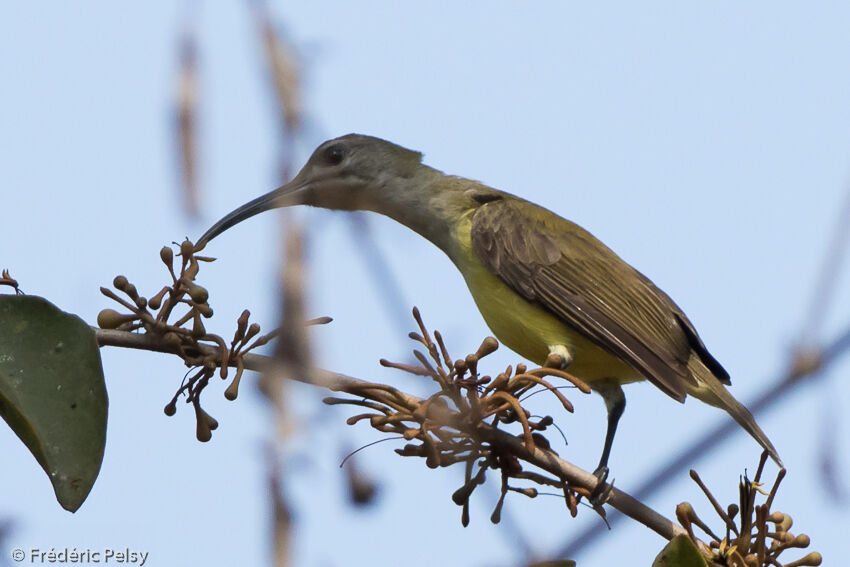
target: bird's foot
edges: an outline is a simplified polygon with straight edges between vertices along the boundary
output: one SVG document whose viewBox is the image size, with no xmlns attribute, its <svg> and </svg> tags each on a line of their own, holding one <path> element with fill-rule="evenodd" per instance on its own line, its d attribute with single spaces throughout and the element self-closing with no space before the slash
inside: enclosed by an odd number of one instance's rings
<svg viewBox="0 0 850 567">
<path fill-rule="evenodd" d="M 609 475 L 609 470 L 607 466 L 599 466 L 593 473 L 597 480 L 596 486 L 591 493 L 588 499 L 589 503 L 595 508 L 599 508 L 609 500 L 613 488 L 613 482 L 609 484 L 606 482 Z"/>
</svg>

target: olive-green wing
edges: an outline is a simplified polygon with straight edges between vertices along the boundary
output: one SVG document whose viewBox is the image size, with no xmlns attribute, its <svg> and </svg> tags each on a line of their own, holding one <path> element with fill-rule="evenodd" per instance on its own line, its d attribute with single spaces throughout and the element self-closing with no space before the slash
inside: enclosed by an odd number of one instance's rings
<svg viewBox="0 0 850 567">
<path fill-rule="evenodd" d="M 671 397 L 683 402 L 686 392 L 685 384 L 695 382 L 686 368 L 693 349 L 720 381 L 728 383 L 728 374 L 708 352 L 685 315 L 667 295 L 585 230 L 541 207 L 509 195 L 481 204 L 472 217 L 471 238 L 474 250 L 484 265 L 526 299 L 538 304 L 612 354 L 626 361 Z"/>
</svg>

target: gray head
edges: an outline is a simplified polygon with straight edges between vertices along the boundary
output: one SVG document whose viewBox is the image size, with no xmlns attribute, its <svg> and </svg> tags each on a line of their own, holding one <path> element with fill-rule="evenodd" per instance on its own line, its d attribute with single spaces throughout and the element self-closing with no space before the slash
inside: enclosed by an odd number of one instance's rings
<svg viewBox="0 0 850 567">
<path fill-rule="evenodd" d="M 207 242 L 234 225 L 261 212 L 275 208 L 299 205 L 308 205 L 339 210 L 379 210 L 381 195 L 390 185 L 398 185 L 399 180 L 410 179 L 425 168 L 421 163 L 422 154 L 402 147 L 379 138 L 356 134 L 349 134 L 325 142 L 318 147 L 292 181 L 236 209 L 214 224 L 197 242 L 196 249 L 202 248 Z"/>
</svg>

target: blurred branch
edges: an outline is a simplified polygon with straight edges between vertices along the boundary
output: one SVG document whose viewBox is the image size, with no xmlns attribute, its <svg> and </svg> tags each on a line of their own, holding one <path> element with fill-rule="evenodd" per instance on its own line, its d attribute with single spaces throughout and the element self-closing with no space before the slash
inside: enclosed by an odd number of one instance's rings
<svg viewBox="0 0 850 567">
<path fill-rule="evenodd" d="M 406 334 L 407 324 L 407 319 L 400 315 L 408 311 L 408 303 L 405 299 L 399 282 L 374 238 L 369 220 L 365 213 L 354 213 L 348 215 L 349 225 L 355 240 L 354 247 L 361 255 L 376 285 L 379 289 L 379 296 L 383 298 L 382 302 L 386 308 L 387 313 L 393 321 L 398 331 Z"/>
<path fill-rule="evenodd" d="M 565 481 L 591 492 L 595 489 L 598 480 L 592 474 L 560 458 L 554 451 L 536 446 L 529 447 L 523 439 L 486 424 L 479 424 L 476 433 L 486 442 Z M 380 399 L 389 405 L 401 402 L 415 406 L 421 405 L 425 400 L 396 390 L 390 393 L 385 386 L 368 382 L 319 368 L 312 368 L 307 376 L 293 375 L 288 377 L 294 380 L 307 383 L 336 392 L 345 392 L 358 397 L 369 391 L 373 399 Z M 648 527 L 666 539 L 685 533 L 682 527 L 648 507 L 632 496 L 616 488 L 612 488 L 607 504 Z M 94 328 L 100 346 L 115 346 L 175 354 L 174 346 L 153 335 L 144 335 L 116 330 Z M 244 368 L 260 372 L 275 371 L 280 368 L 280 362 L 270 357 L 248 353 L 241 358 Z M 220 350 L 216 346 L 199 344 L 202 354 L 217 360 L 221 358 Z"/>
<path fill-rule="evenodd" d="M 282 447 L 293 428 L 294 421 L 291 416 L 289 405 L 289 382 L 285 378 L 290 375 L 300 375 L 306 372 L 311 365 L 311 345 L 305 329 L 303 316 L 305 311 L 303 242 L 304 234 L 299 225 L 291 220 L 285 224 L 285 253 L 280 277 L 281 319 L 274 357 L 280 362 L 281 371 L 267 372 L 262 373 L 258 382 L 259 390 L 271 407 L 274 427 L 270 428 L 265 456 L 273 513 L 273 549 L 276 567 L 285 567 L 290 564 L 292 544 L 292 520 L 291 507 L 284 493 L 284 476 L 282 470 L 285 462 Z"/>
<path fill-rule="evenodd" d="M 281 490 L 283 479 L 280 462 L 280 457 L 276 448 L 270 441 L 266 446 L 266 458 L 268 486 L 272 508 L 273 530 L 273 548 L 274 566 L 279 567 L 284 567 L 290 564 L 290 560 L 292 545 L 292 514 L 288 503 Z"/>
<path fill-rule="evenodd" d="M 305 120 L 305 114 L 301 97 L 301 73 L 299 68 L 297 51 L 284 35 L 274 28 L 265 0 L 252 0 L 260 34 L 262 39 L 269 76 L 274 87 L 280 124 L 278 130 L 281 134 L 280 163 L 283 183 L 291 178 L 293 170 L 291 160 L 294 149 L 294 137 L 300 133 Z M 387 261 L 375 244 L 366 215 L 356 213 L 349 216 L 351 230 L 355 240 L 355 248 L 361 255 L 381 293 L 389 315 L 400 330 L 406 333 L 407 323 L 399 314 L 407 312 L 409 304 L 405 301 L 400 286 Z"/>
<path fill-rule="evenodd" d="M 300 83 L 300 74 L 297 58 L 297 52 L 284 35 L 275 29 L 269 14 L 266 2 L 262 0 L 252 0 L 263 44 L 270 76 L 272 80 L 282 121 L 281 130 L 293 132 L 300 128 L 303 118 Z"/>
<path fill-rule="evenodd" d="M 182 178 L 184 211 L 191 217 L 197 217 L 199 212 L 197 177 L 197 132 L 196 127 L 198 90 L 197 65 L 198 55 L 196 31 L 192 21 L 187 16 L 179 43 L 179 72 L 175 104 L 176 124 L 178 139 L 178 147 Z"/>
<path fill-rule="evenodd" d="M 846 506 L 850 497 L 838 460 L 838 436 L 837 432 L 840 428 L 835 425 L 840 422 L 841 408 L 844 402 L 829 396 L 825 403 L 820 421 L 821 435 L 818 436 L 820 441 L 818 445 L 818 463 L 823 481 L 822 489 L 829 497 L 831 504 L 837 507 Z"/>
<path fill-rule="evenodd" d="M 850 183 L 848 183 L 841 208 L 813 290 L 807 319 L 797 342 L 798 357 L 820 344 L 820 337 L 825 320 L 835 299 L 835 294 L 850 243 Z M 839 428 L 835 425 L 843 414 L 837 413 L 834 419 L 821 419 L 820 425 L 821 429 L 819 451 L 820 473 L 823 480 L 823 489 L 830 494 L 836 503 L 844 503 L 847 499 L 847 488 L 841 475 L 836 448 Z M 829 400 L 824 404 L 828 407 L 834 400 Z M 829 398 L 829 393 L 825 391 L 823 395 Z M 823 417 L 828 416 L 825 411 Z"/>
<path fill-rule="evenodd" d="M 277 444 L 270 442 L 266 457 L 270 477 L 274 512 L 274 543 L 275 565 L 281 567 L 289 565 L 292 533 L 291 513 L 283 489 L 284 476 L 281 472 L 285 456 L 279 448 L 290 428 L 291 417 L 287 403 L 287 376 L 305 374 L 311 366 L 311 345 L 304 326 L 305 299 L 305 264 L 303 246 L 305 231 L 295 224 L 291 214 L 286 214 L 286 222 L 282 225 L 285 236 L 285 255 L 281 269 L 280 288 L 281 317 L 280 339 L 276 344 L 275 357 L 280 361 L 286 372 L 264 372 L 260 379 L 260 390 L 271 404 L 277 426 Z M 263 43 L 265 59 L 276 96 L 278 123 L 278 165 L 282 183 L 290 181 L 293 171 L 294 140 L 300 131 L 302 115 L 299 69 L 295 48 L 275 29 L 265 0 L 254 0 L 252 4 L 257 22 L 257 31 Z"/>
<path fill-rule="evenodd" d="M 847 248 L 850 243 L 850 184 L 848 184 L 843 203 L 821 266 L 812 294 L 807 318 L 798 341 L 798 347 L 804 348 L 819 342 L 818 338 L 825 316 L 834 298 L 835 292 L 843 263 L 847 255 Z"/>
<path fill-rule="evenodd" d="M 301 133 L 304 116 L 301 97 L 301 85 L 297 51 L 284 35 L 275 28 L 270 15 L 267 4 L 264 0 L 252 0 L 258 32 L 264 49 L 264 55 L 269 77 L 274 88 L 278 122 L 278 160 L 281 182 L 288 182 L 293 174 L 293 161 L 296 137 Z"/>
</svg>

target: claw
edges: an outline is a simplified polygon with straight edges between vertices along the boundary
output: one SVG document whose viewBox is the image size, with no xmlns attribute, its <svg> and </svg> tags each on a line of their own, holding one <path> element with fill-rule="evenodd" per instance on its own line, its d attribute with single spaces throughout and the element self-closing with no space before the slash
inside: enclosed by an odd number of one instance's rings
<svg viewBox="0 0 850 567">
<path fill-rule="evenodd" d="M 607 466 L 600 466 L 593 473 L 597 480 L 597 485 L 593 490 L 588 500 L 591 505 L 595 508 L 599 508 L 607 502 L 611 495 L 613 488 L 613 482 L 609 484 L 606 481 L 609 475 L 609 470 Z"/>
</svg>

